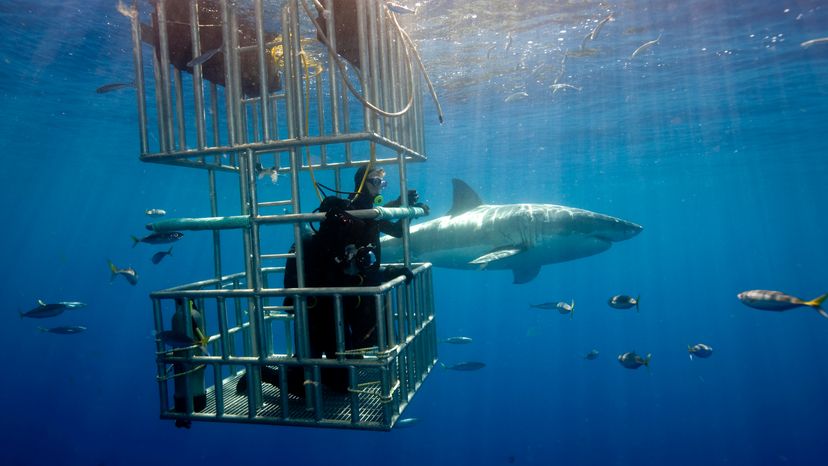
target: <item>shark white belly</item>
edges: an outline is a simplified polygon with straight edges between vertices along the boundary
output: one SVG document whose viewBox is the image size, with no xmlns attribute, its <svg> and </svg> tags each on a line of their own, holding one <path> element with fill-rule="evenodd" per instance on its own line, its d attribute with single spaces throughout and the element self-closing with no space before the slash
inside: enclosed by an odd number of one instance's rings
<svg viewBox="0 0 828 466">
<path fill-rule="evenodd" d="M 613 217 L 581 209 L 548 204 L 522 204 L 488 205 L 482 203 L 476 193 L 461 180 L 454 180 L 454 205 L 447 215 L 410 227 L 412 260 L 432 262 L 436 267 L 467 269 L 484 268 L 488 270 L 510 269 L 514 271 L 515 283 L 525 283 L 532 280 L 543 265 L 567 261 L 594 255 L 609 249 L 613 242 L 623 241 L 636 235 L 642 230 L 641 226 Z M 402 240 L 396 238 L 382 237 L 383 261 L 390 262 L 402 260 Z"/>
</svg>

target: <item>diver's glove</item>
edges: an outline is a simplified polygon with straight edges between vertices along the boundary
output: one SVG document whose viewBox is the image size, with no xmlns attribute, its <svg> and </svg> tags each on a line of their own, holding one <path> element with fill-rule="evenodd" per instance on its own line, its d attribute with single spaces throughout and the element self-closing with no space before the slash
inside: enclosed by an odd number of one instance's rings
<svg viewBox="0 0 828 466">
<path fill-rule="evenodd" d="M 407 191 L 408 203 L 409 206 L 416 206 L 416 204 L 419 199 L 419 195 L 416 189 L 411 189 Z M 402 196 L 396 199 L 385 204 L 386 207 L 400 207 L 402 204 Z"/>
<path fill-rule="evenodd" d="M 385 268 L 384 275 L 384 281 L 389 281 L 400 276 L 405 276 L 405 283 L 409 285 L 414 278 L 414 274 L 408 267 L 402 266 L 390 266 Z"/>
<path fill-rule="evenodd" d="M 424 203 L 417 203 L 412 206 L 414 207 L 418 207 L 423 209 L 425 213 L 425 215 L 429 215 L 430 213 L 430 209 L 428 205 Z"/>
</svg>

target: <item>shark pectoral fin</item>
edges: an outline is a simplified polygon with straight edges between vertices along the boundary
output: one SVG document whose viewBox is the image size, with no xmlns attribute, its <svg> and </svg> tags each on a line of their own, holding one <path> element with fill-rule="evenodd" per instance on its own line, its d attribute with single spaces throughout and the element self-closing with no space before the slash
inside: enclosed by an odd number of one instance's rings
<svg viewBox="0 0 828 466">
<path fill-rule="evenodd" d="M 515 255 L 521 252 L 523 250 L 516 248 L 500 248 L 494 250 L 475 259 L 469 262 L 471 264 L 481 264 L 484 266 L 491 262 L 504 259 Z"/>
<path fill-rule="evenodd" d="M 513 281 L 514 284 L 522 284 L 527 283 L 533 280 L 538 274 L 540 270 L 540 265 L 528 265 L 523 267 L 513 269 L 514 280 Z"/>
</svg>

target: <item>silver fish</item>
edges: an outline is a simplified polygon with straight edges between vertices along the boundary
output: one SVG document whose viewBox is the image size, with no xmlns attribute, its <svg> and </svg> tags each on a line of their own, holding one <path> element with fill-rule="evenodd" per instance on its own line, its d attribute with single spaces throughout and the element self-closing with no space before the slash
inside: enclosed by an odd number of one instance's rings
<svg viewBox="0 0 828 466">
<path fill-rule="evenodd" d="M 110 282 L 114 280 L 116 276 L 120 275 L 124 277 L 131 285 L 136 285 L 138 281 L 138 277 L 137 273 L 133 268 L 129 267 L 125 269 L 119 269 L 110 261 L 108 261 L 109 266 L 111 273 L 111 278 Z"/>
<path fill-rule="evenodd" d="M 86 304 L 82 302 L 59 302 L 58 304 L 65 306 L 66 309 L 76 309 L 81 308 L 86 306 Z"/>
<path fill-rule="evenodd" d="M 565 83 L 555 83 L 551 85 L 550 84 L 550 89 L 552 89 L 553 93 L 554 94 L 561 90 L 572 89 L 576 91 L 580 91 L 583 89 L 580 87 Z"/>
<path fill-rule="evenodd" d="M 560 302 L 556 304 L 557 311 L 561 314 L 569 314 L 571 320 L 574 315 L 575 303 L 574 299 L 570 302 L 572 303 Z"/>
<path fill-rule="evenodd" d="M 192 68 L 198 65 L 202 65 L 208 61 L 222 50 L 222 46 L 214 49 L 210 50 L 195 58 L 189 61 L 186 65 L 188 68 Z"/>
<path fill-rule="evenodd" d="M 595 349 L 593 349 L 583 357 L 584 359 L 589 360 L 594 360 L 598 358 L 599 356 L 599 351 Z"/>
<path fill-rule="evenodd" d="M 703 343 L 700 343 L 692 346 L 688 345 L 688 351 L 690 360 L 693 360 L 694 356 L 701 358 L 706 358 L 712 355 L 713 351 L 713 348 Z"/>
<path fill-rule="evenodd" d="M 419 423 L 419 418 L 413 417 L 408 417 L 410 418 L 405 418 L 399 419 L 395 422 L 394 426 L 398 428 L 404 428 L 413 426 Z"/>
<path fill-rule="evenodd" d="M 659 43 L 660 39 L 663 35 L 659 34 L 658 38 L 646 42 L 640 46 L 634 51 L 630 57 L 632 59 L 650 48 L 655 45 Z"/>
<path fill-rule="evenodd" d="M 266 168 L 260 163 L 257 163 L 256 166 L 257 179 L 261 180 L 266 177 L 269 177 L 272 184 L 276 184 L 278 180 L 279 175 L 277 166 Z"/>
<path fill-rule="evenodd" d="M 27 317 L 30 318 L 43 318 L 54 317 L 63 313 L 69 307 L 62 303 L 52 303 L 48 304 L 38 299 L 38 306 L 26 312 L 19 312 L 21 318 Z"/>
<path fill-rule="evenodd" d="M 517 92 L 507 96 L 503 101 L 507 103 L 523 99 L 529 96 L 528 93 L 524 92 Z"/>
<path fill-rule="evenodd" d="M 464 336 L 456 336 L 452 337 L 449 337 L 441 341 L 444 343 L 453 344 L 468 344 L 472 342 L 472 338 Z"/>
<path fill-rule="evenodd" d="M 166 251 L 161 251 L 157 252 L 152 256 L 151 260 L 153 264 L 157 264 L 160 263 L 163 258 L 171 254 L 173 248 L 172 246 Z"/>
<path fill-rule="evenodd" d="M 810 301 L 805 301 L 801 299 L 778 291 L 762 290 L 750 290 L 738 294 L 737 297 L 743 304 L 756 309 L 780 312 L 803 306 L 807 306 L 815 309 L 824 317 L 828 318 L 828 313 L 820 307 L 828 296 L 828 292 Z"/>
<path fill-rule="evenodd" d="M 37 327 L 41 332 L 45 332 L 57 334 L 62 334 L 66 335 L 79 333 L 88 329 L 83 326 L 60 326 L 51 328 Z"/>
<path fill-rule="evenodd" d="M 618 309 L 629 309 L 635 307 L 637 312 L 639 312 L 639 303 L 640 295 L 634 298 L 630 296 L 624 295 L 615 295 L 609 299 L 608 304 L 611 307 Z"/>
<path fill-rule="evenodd" d="M 637 369 L 643 365 L 649 367 L 649 363 L 651 359 L 652 355 L 648 353 L 645 359 L 633 352 L 628 352 L 620 355 L 617 358 L 620 364 L 626 368 L 631 369 Z"/>
<path fill-rule="evenodd" d="M 388 1 L 384 3 L 388 9 L 393 12 L 399 14 L 416 14 L 418 10 L 412 9 L 404 5 L 394 2 Z"/>
<path fill-rule="evenodd" d="M 175 231 L 169 232 L 157 232 L 140 239 L 134 236 L 131 237 L 133 241 L 133 247 L 134 247 L 141 242 L 149 244 L 165 244 L 177 241 L 183 237 L 183 233 Z"/>
<path fill-rule="evenodd" d="M 823 37 L 821 38 L 813 39 L 805 41 L 800 44 L 801 47 L 806 48 L 807 48 L 813 45 L 822 44 L 828 43 L 828 37 Z"/>
<path fill-rule="evenodd" d="M 151 217 L 160 217 L 166 215 L 166 211 L 162 209 L 146 209 L 145 214 Z"/>
<path fill-rule="evenodd" d="M 461 371 L 475 371 L 481 369 L 487 365 L 481 362 L 462 362 L 457 364 L 447 365 L 441 363 L 442 367 L 448 370 Z"/>
<path fill-rule="evenodd" d="M 135 88 L 135 82 L 121 82 L 119 83 L 112 83 L 101 86 L 96 89 L 96 93 L 101 94 L 123 89 L 128 88 Z"/>
</svg>

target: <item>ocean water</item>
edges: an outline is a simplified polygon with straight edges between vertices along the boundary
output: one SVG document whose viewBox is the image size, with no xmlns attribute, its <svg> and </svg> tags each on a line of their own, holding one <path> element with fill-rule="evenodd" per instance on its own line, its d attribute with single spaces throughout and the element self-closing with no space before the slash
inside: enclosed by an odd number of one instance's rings
<svg viewBox="0 0 828 466">
<path fill-rule="evenodd" d="M 599 255 L 547 267 L 529 284 L 513 285 L 510 272 L 434 270 L 439 336 L 473 336 L 473 345 L 440 347 L 440 361 L 480 360 L 488 365 L 478 372 L 433 371 L 404 414 L 421 419 L 415 426 L 386 433 L 201 423 L 186 431 L 159 419 L 149 291 L 206 278 L 211 272 L 208 237 L 194 234 L 176 245 L 173 255 L 154 267 L 148 259 L 156 248 L 131 246 L 130 236 L 142 233 L 145 208 L 161 207 L 177 217 L 208 214 L 205 173 L 139 162 L 134 90 L 97 95 L 95 87 L 132 78 L 130 28 L 111 0 L 0 0 L 0 140 L 3 148 L 0 193 L 4 360 L 0 460 L 3 465 L 287 464 L 750 465 L 824 464 L 827 455 L 828 321 L 808 308 L 773 314 L 744 307 L 735 294 L 748 289 L 780 290 L 809 300 L 828 291 L 825 266 L 828 92 L 828 45 L 799 46 L 802 41 L 828 36 L 828 3 L 817 1 L 423 1 L 417 15 L 402 17 L 432 75 L 446 115 L 442 126 L 426 100 L 426 163 L 410 166 L 410 182 L 437 215 L 450 209 L 452 177 L 466 180 L 487 203 L 555 203 L 592 210 L 642 224 L 645 231 Z M 90 305 L 46 321 L 18 318 L 38 301 L 80 300 Z M 529 309 L 530 302 L 577 300 L 575 318 Z M 618 293 L 641 295 L 641 313 L 609 309 L 606 299 Z M 615 356 L 630 351 L 653 354 L 650 370 L 621 368 Z M 138 286 L 110 280 L 107 260 L 139 270 Z M 66 336 L 37 332 L 37 325 L 85 325 L 86 333 Z M 710 359 L 690 361 L 686 346 L 703 341 L 716 351 Z M 582 48 L 582 39 L 612 11 L 614 17 Z M 634 49 L 660 35 L 659 43 L 631 59 Z M 221 204 L 235 209 L 237 194 L 227 190 Z M 555 81 L 581 88 L 550 91 Z M 595 361 L 580 358 L 593 348 L 601 352 Z M 504 102 L 517 91 L 529 97 Z"/>
</svg>

